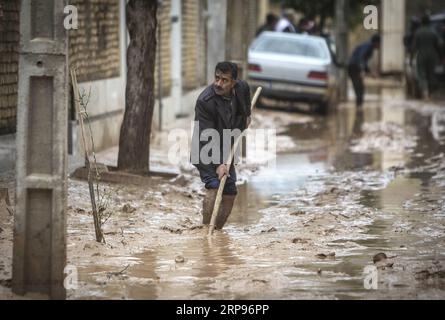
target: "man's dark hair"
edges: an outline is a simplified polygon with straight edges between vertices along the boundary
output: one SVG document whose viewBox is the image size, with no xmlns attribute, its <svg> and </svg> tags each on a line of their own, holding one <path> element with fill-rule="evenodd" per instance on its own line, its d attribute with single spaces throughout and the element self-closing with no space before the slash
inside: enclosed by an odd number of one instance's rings
<svg viewBox="0 0 445 320">
<path fill-rule="evenodd" d="M 376 34 L 372 36 L 371 41 L 374 44 L 380 44 L 381 40 L 381 38 L 379 34 Z"/>
<path fill-rule="evenodd" d="M 278 21 L 278 17 L 274 14 L 273 13 L 269 13 L 268 15 L 267 13 L 266 19 L 266 23 L 269 25 L 271 25 Z"/>
<path fill-rule="evenodd" d="M 427 14 L 426 14 L 422 16 L 421 20 L 421 24 L 424 26 L 426 26 L 430 24 L 430 16 Z"/>
<path fill-rule="evenodd" d="M 216 71 L 219 71 L 225 74 L 231 74 L 233 80 L 236 80 L 238 75 L 238 68 L 236 64 L 228 61 L 223 61 L 225 62 L 220 62 L 216 65 L 215 72 L 216 74 Z"/>
</svg>

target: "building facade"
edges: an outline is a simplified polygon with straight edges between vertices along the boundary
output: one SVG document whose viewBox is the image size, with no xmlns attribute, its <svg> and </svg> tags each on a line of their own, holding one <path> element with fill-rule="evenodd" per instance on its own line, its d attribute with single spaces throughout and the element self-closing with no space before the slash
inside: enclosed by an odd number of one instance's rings
<svg viewBox="0 0 445 320">
<path fill-rule="evenodd" d="M 153 118 L 153 130 L 172 128 L 178 116 L 192 115 L 196 98 L 205 86 L 212 82 L 215 64 L 222 60 L 230 60 L 239 64 L 242 77 L 247 67 L 247 49 L 255 34 L 257 28 L 263 21 L 267 8 L 268 0 L 249 0 L 245 1 L 225 0 L 161 0 L 158 6 L 158 43 L 155 72 L 155 94 L 157 98 Z M 125 108 L 126 64 L 126 51 L 129 40 L 127 32 L 125 9 L 127 0 L 70 0 L 69 3 L 77 8 L 78 16 L 78 28 L 69 30 L 69 66 L 76 69 L 80 90 L 90 96 L 87 109 L 96 149 L 98 151 L 118 144 L 120 128 Z M 19 27 L 20 0 L 0 0 L 0 134 L 13 133 L 16 129 Z M 77 118 L 71 97 L 69 115 L 69 152 L 74 153 L 81 151 L 78 137 Z"/>
</svg>

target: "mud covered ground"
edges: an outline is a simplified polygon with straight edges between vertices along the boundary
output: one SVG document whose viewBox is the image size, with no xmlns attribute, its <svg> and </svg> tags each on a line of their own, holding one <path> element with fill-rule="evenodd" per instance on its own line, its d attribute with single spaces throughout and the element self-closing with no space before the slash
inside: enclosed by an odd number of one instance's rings
<svg viewBox="0 0 445 320">
<path fill-rule="evenodd" d="M 196 173 L 190 166 L 181 165 L 182 175 L 174 180 L 154 179 L 152 184 L 145 187 L 110 184 L 102 185 L 111 215 L 104 227 L 106 244 L 95 243 L 87 183 L 69 179 L 68 214 L 68 264 L 75 267 L 78 273 L 77 288 L 68 290 L 68 299 L 445 299 L 445 139 L 445 103 L 426 104 L 391 98 L 369 101 L 363 111 L 358 112 L 350 105 L 343 105 L 338 112 L 327 117 L 318 117 L 280 111 L 260 110 L 255 115 L 253 128 L 278 128 L 276 166 L 267 166 L 259 160 L 239 166 L 239 192 L 233 212 L 225 229 L 209 238 L 201 223 L 200 213 L 203 190 Z M 0 298 L 10 298 L 12 239 L 12 217 L 3 212 L 0 229 Z M 157 167 L 170 167 L 165 151 L 165 135 L 153 137 L 152 164 Z M 116 148 L 98 155 L 100 162 L 114 164 Z M 13 188 L 13 174 L 3 173 L 2 184 Z M 371 276 L 377 283 L 377 289 L 366 289 L 363 281 Z M 372 259 L 379 253 L 384 253 L 387 259 Z"/>
</svg>

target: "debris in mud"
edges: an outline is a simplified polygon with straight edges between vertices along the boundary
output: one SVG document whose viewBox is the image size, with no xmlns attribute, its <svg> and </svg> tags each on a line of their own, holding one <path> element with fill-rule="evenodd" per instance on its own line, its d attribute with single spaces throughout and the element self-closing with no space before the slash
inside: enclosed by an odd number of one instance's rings
<svg viewBox="0 0 445 320">
<path fill-rule="evenodd" d="M 262 230 L 261 233 L 266 233 L 275 232 L 278 230 L 274 227 L 269 228 L 271 229 L 266 230 Z"/>
<path fill-rule="evenodd" d="M 376 265 L 378 269 L 382 269 L 384 270 L 386 268 L 392 268 L 394 264 L 394 262 L 381 261 L 381 262 L 376 263 Z"/>
<path fill-rule="evenodd" d="M 186 177 L 186 176 L 182 174 L 170 180 L 171 183 L 179 186 L 184 187 L 189 183 L 191 179 L 190 176 Z"/>
<path fill-rule="evenodd" d="M 187 217 L 187 218 L 183 219 L 185 220 L 178 224 L 184 228 L 182 231 L 181 229 L 181 233 L 185 228 L 186 229 L 189 230 L 203 229 L 204 227 L 204 225 L 200 224 L 194 224 L 194 223 L 191 219 Z"/>
<path fill-rule="evenodd" d="M 301 210 L 297 210 L 292 212 L 291 211 L 290 215 L 295 216 L 301 215 L 305 215 L 306 213 L 306 212 Z"/>
<path fill-rule="evenodd" d="M 315 220 L 315 218 L 312 218 L 302 223 L 303 228 L 304 227 L 308 227 L 310 223 L 314 222 Z"/>
<path fill-rule="evenodd" d="M 127 265 L 123 270 L 116 272 L 108 272 L 107 274 L 107 278 L 110 279 L 114 277 L 118 277 L 120 281 L 121 280 L 124 280 L 129 278 L 127 277 L 129 276 L 125 275 L 125 271 L 129 268 L 130 265 Z"/>
<path fill-rule="evenodd" d="M 189 225 L 193 223 L 191 219 L 187 217 L 187 218 L 184 219 L 180 224 L 180 225 L 184 227 L 188 227 Z"/>
<path fill-rule="evenodd" d="M 380 253 L 376 254 L 373 258 L 373 262 L 374 264 L 381 261 L 386 260 L 387 260 L 387 255 L 384 253 Z"/>
<path fill-rule="evenodd" d="M 204 225 L 194 225 L 187 228 L 190 230 L 196 230 L 203 229 L 204 227 Z"/>
<path fill-rule="evenodd" d="M 0 279 L 0 286 L 6 287 L 7 288 L 11 288 L 12 286 L 12 279 Z"/>
<path fill-rule="evenodd" d="M 93 243 L 86 243 L 83 248 L 83 250 L 92 249 L 96 249 L 100 250 L 100 245 L 103 245 L 103 243 L 95 242 L 91 242 Z"/>
<path fill-rule="evenodd" d="M 8 206 L 7 205 L 6 210 L 9 212 L 10 216 L 14 216 L 14 209 L 15 211 L 14 207 L 10 206 Z"/>
<path fill-rule="evenodd" d="M 175 262 L 178 263 L 183 263 L 185 262 L 185 258 L 183 256 L 179 255 L 175 257 Z"/>
<path fill-rule="evenodd" d="M 282 243 L 279 241 L 271 241 L 271 242 L 263 247 L 268 248 L 269 248 L 273 246 L 275 244 Z"/>
<path fill-rule="evenodd" d="M 132 213 L 136 211 L 136 210 L 137 209 L 129 204 L 125 204 L 122 209 L 123 212 L 126 213 Z"/>
<path fill-rule="evenodd" d="M 415 276 L 416 280 L 426 280 L 432 278 L 444 279 L 445 277 L 445 270 L 437 270 L 435 271 L 427 270 L 428 269 L 417 272 L 416 272 Z"/>
<path fill-rule="evenodd" d="M 14 214 L 14 209 L 12 205 L 11 207 L 11 204 L 9 196 L 8 188 L 0 188 L 0 215 L 3 213 L 1 212 L 5 210 L 10 214 L 8 215 L 13 216 Z"/>
<path fill-rule="evenodd" d="M 168 226 L 164 226 L 160 228 L 161 230 L 168 231 L 175 234 L 182 234 L 183 230 L 179 228 L 175 228 Z"/>
<path fill-rule="evenodd" d="M 329 191 L 330 193 L 334 193 L 340 190 L 337 189 L 339 188 L 333 187 L 332 187 Z"/>
<path fill-rule="evenodd" d="M 324 259 L 328 258 L 332 259 L 335 258 L 335 254 L 336 253 L 332 252 L 328 254 L 327 255 L 323 253 L 317 254 L 316 257 L 320 259 Z"/>
<path fill-rule="evenodd" d="M 259 279 L 252 279 L 252 282 L 257 282 L 265 284 L 269 283 L 268 282 L 267 280 Z"/>
<path fill-rule="evenodd" d="M 392 268 L 394 264 L 394 262 L 387 260 L 393 258 L 396 256 L 390 257 L 386 257 L 388 256 L 384 253 L 378 253 L 373 257 L 373 261 L 377 268 L 379 269 Z"/>
<path fill-rule="evenodd" d="M 304 244 L 308 243 L 308 241 L 304 239 L 300 238 L 294 238 L 293 240 L 292 238 L 292 243 L 297 244 L 297 243 L 300 244 Z"/>
<path fill-rule="evenodd" d="M 391 166 L 391 167 L 387 169 L 390 171 L 392 171 L 396 173 L 399 171 L 401 171 L 405 169 L 406 168 L 402 165 L 393 165 L 395 166 Z"/>
<path fill-rule="evenodd" d="M 400 152 L 405 150 L 414 148 L 417 144 L 417 137 L 409 133 L 412 131 L 412 130 L 396 123 L 390 122 L 377 122 L 373 123 L 367 123 L 363 124 L 363 135 L 359 140 L 355 140 L 350 148 L 352 152 L 359 153 L 365 153 L 377 151 L 398 151 Z"/>
<path fill-rule="evenodd" d="M 331 228 L 329 229 L 323 230 L 321 234 L 324 236 L 335 233 L 335 228 Z"/>
<path fill-rule="evenodd" d="M 434 175 L 431 179 L 434 184 L 439 187 L 445 187 L 445 158 L 444 153 L 439 153 L 441 154 L 436 155 L 425 160 L 425 164 L 414 168 L 406 169 L 405 172 L 408 173 L 430 173 Z"/>
<path fill-rule="evenodd" d="M 111 231 L 107 232 L 104 232 L 104 235 L 116 235 L 119 233 L 116 231 Z"/>
<path fill-rule="evenodd" d="M 186 197 L 193 199 L 194 198 L 193 193 L 189 192 L 185 192 L 182 194 Z"/>
</svg>

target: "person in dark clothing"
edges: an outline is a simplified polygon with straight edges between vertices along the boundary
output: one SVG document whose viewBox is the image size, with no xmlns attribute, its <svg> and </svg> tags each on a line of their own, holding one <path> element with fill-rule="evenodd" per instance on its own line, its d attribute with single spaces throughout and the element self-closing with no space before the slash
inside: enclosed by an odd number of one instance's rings
<svg viewBox="0 0 445 320">
<path fill-rule="evenodd" d="M 276 26 L 278 22 L 279 18 L 275 15 L 271 13 L 269 13 L 266 17 L 266 21 L 264 25 L 263 25 L 258 29 L 256 33 L 256 37 L 260 35 L 262 32 L 267 31 L 275 31 Z"/>
<path fill-rule="evenodd" d="M 425 15 L 422 19 L 422 25 L 416 32 L 414 36 L 411 51 L 417 62 L 417 76 L 422 93 L 423 99 L 429 100 L 431 91 L 434 86 L 436 81 L 435 76 L 435 68 L 440 57 L 440 41 L 438 35 L 430 28 L 430 19 L 428 15 Z"/>
<path fill-rule="evenodd" d="M 203 202 L 203 224 L 209 224 L 220 182 L 223 176 L 227 174 L 227 180 L 223 192 L 222 200 L 215 227 L 217 229 L 222 229 L 232 210 L 234 201 L 237 194 L 236 179 L 236 172 L 233 162 L 229 169 L 225 163 L 230 153 L 230 149 L 234 141 L 233 137 L 245 130 L 250 124 L 250 87 L 245 81 L 237 80 L 238 71 L 236 64 L 229 62 L 221 62 L 216 65 L 214 83 L 206 88 L 197 99 L 195 110 L 195 128 L 193 133 L 191 153 L 191 162 L 198 169 L 201 180 L 205 185 L 205 196 Z"/>
<path fill-rule="evenodd" d="M 372 57 L 374 50 L 380 47 L 380 35 L 374 35 L 371 40 L 361 44 L 355 48 L 351 57 L 348 64 L 348 73 L 353 85 L 354 90 L 356 97 L 356 106 L 360 108 L 363 104 L 365 90 L 362 72 L 370 73 L 370 70 L 368 64 L 369 61 Z"/>
</svg>

